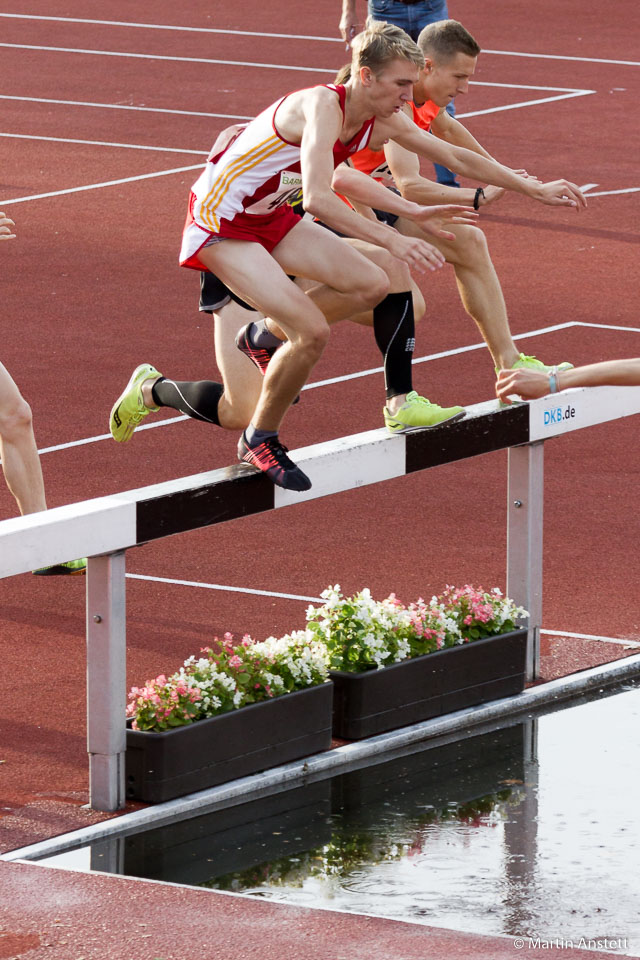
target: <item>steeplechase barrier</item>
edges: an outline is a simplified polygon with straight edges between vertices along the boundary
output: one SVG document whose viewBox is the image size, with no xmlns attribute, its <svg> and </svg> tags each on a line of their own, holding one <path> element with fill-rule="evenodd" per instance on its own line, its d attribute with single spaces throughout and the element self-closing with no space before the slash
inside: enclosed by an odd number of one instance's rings
<svg viewBox="0 0 640 960">
<path fill-rule="evenodd" d="M 360 487 L 502 449 L 508 449 L 507 554 L 506 593 L 529 611 L 527 678 L 534 679 L 539 675 L 542 581 L 544 441 L 566 433 L 640 413 L 640 387 L 603 387 L 570 391 L 501 409 L 496 400 L 470 406 L 464 419 L 420 432 L 391 436 L 383 428 L 295 450 L 291 455 L 312 480 L 312 489 L 302 494 L 275 488 L 265 476 L 242 464 L 0 522 L 0 579 L 80 556 L 88 556 L 86 595 L 87 677 L 87 735 L 90 777 L 90 804 L 95 810 L 118 810 L 125 804 L 126 612 L 125 550 L 150 541 Z"/>
</svg>

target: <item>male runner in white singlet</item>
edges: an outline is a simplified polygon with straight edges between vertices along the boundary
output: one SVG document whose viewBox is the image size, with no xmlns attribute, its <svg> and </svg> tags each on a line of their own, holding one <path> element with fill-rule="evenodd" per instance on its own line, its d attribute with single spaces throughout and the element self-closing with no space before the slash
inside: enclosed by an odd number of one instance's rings
<svg viewBox="0 0 640 960">
<path fill-rule="evenodd" d="M 403 113 L 425 58 L 404 32 L 385 23 L 374 23 L 354 41 L 353 76 L 345 86 L 325 85 L 294 92 L 270 107 L 249 124 L 237 139 L 207 166 L 192 189 L 180 260 L 183 265 L 211 271 L 241 298 L 272 319 L 288 338 L 271 359 L 252 421 L 240 440 L 239 457 L 267 473 L 276 484 L 295 490 L 309 489 L 310 481 L 288 457 L 278 438 L 279 425 L 321 354 L 330 332 L 327 322 L 386 303 L 385 316 L 374 317 L 374 332 L 383 352 L 397 351 L 394 382 L 386 384 L 390 403 L 406 399 L 414 337 L 410 292 L 389 296 L 386 273 L 317 224 L 297 218 L 285 203 L 291 189 L 302 184 L 305 209 L 344 235 L 380 245 L 411 266 L 424 267 L 435 258 L 433 248 L 421 239 L 404 237 L 383 224 L 359 216 L 331 192 L 334 167 L 369 142 L 372 129 L 433 160 L 490 183 L 520 192 L 546 203 L 575 206 L 584 206 L 584 199 L 576 186 L 563 180 L 547 184 L 527 181 L 496 162 L 437 140 L 417 128 Z M 319 281 L 309 294 L 303 293 L 286 274 Z"/>
</svg>

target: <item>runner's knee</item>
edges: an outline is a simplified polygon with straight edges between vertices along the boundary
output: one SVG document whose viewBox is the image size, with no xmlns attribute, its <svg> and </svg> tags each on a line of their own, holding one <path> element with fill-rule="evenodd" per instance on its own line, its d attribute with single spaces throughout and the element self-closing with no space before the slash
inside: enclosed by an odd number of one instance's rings
<svg viewBox="0 0 640 960">
<path fill-rule="evenodd" d="M 409 267 L 405 262 L 399 259 L 384 249 L 380 248 L 379 256 L 376 257 L 376 263 L 385 273 L 389 282 L 389 292 L 399 292 L 410 289 L 411 284 L 411 275 Z"/>
<path fill-rule="evenodd" d="M 382 301 L 389 293 L 392 285 L 388 276 L 384 269 L 375 266 L 371 264 L 372 269 L 366 271 L 358 279 L 356 294 L 360 298 L 363 309 L 372 308 Z M 407 281 L 407 290 L 409 286 L 409 281 Z"/>
<path fill-rule="evenodd" d="M 488 258 L 488 247 L 485 235 L 482 230 L 474 226 L 466 226 L 457 232 L 455 244 L 455 250 L 458 255 L 459 262 L 466 264 L 472 263 Z"/>
<path fill-rule="evenodd" d="M 32 413 L 29 405 L 19 394 L 17 398 L 10 403 L 0 408 L 0 435 L 5 440 L 13 441 L 21 436 L 32 431 Z"/>
<path fill-rule="evenodd" d="M 307 355 L 316 359 L 320 357 L 328 342 L 330 333 L 330 329 L 324 318 L 315 318 L 307 323 L 304 328 L 298 331 L 297 335 L 291 336 L 291 344 L 295 349 L 304 351 Z"/>
</svg>

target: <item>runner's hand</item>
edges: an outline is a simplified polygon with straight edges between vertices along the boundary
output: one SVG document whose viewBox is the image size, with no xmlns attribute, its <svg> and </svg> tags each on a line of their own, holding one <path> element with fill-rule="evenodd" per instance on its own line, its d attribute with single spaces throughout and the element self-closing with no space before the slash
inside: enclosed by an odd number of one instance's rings
<svg viewBox="0 0 640 960">
<path fill-rule="evenodd" d="M 419 212 L 413 218 L 414 222 L 425 232 L 439 238 L 449 240 L 455 240 L 455 234 L 443 229 L 445 223 L 475 225 L 479 215 L 472 207 L 450 204 L 421 207 Z"/>
<path fill-rule="evenodd" d="M 14 239 L 17 235 L 11 231 L 15 226 L 14 222 L 2 212 L 0 212 L 0 241 Z"/>
<path fill-rule="evenodd" d="M 534 198 L 547 205 L 564 206 L 574 207 L 578 211 L 587 206 L 586 200 L 578 186 L 568 181 L 562 179 L 545 183 L 536 182 L 535 191 L 532 195 Z"/>
<path fill-rule="evenodd" d="M 549 376 L 544 372 L 521 369 L 516 370 L 508 369 L 500 369 L 495 388 L 498 398 L 505 403 L 511 403 L 510 396 L 515 394 L 526 399 L 533 399 L 545 396 L 550 392 Z"/>
<path fill-rule="evenodd" d="M 444 266 L 445 258 L 443 254 L 429 243 L 421 239 L 404 236 L 391 228 L 389 240 L 386 245 L 390 253 L 407 263 L 410 267 L 423 271 L 427 269 L 433 271 Z"/>
</svg>

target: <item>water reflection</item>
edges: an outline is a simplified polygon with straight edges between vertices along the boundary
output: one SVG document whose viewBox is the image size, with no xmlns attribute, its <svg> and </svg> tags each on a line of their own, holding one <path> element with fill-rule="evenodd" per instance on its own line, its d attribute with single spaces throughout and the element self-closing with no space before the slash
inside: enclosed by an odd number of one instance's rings
<svg viewBox="0 0 640 960">
<path fill-rule="evenodd" d="M 480 933 L 581 941 L 606 938 L 608 951 L 640 956 L 640 827 L 635 808 L 640 791 L 640 690 L 635 689 L 561 709 L 455 743 L 441 743 L 396 759 L 171 826 L 93 845 L 90 868 L 197 885 L 309 906 L 326 906 Z"/>
</svg>

